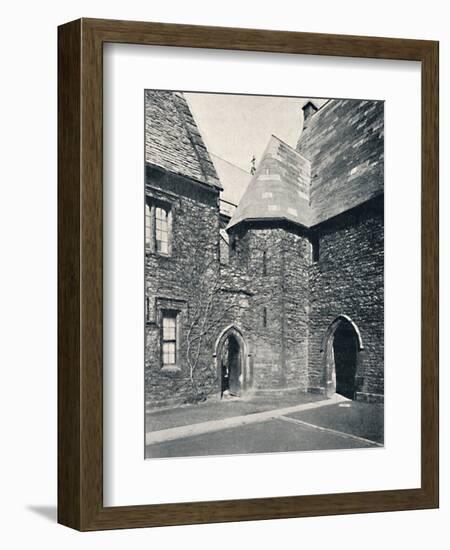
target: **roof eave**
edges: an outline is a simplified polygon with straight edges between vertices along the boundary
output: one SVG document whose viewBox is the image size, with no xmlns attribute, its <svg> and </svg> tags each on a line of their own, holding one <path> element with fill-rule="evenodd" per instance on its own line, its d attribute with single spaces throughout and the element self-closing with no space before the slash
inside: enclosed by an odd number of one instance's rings
<svg viewBox="0 0 450 550">
<path fill-rule="evenodd" d="M 145 161 L 145 165 L 153 168 L 158 170 L 162 172 L 166 172 L 174 175 L 180 177 L 191 180 L 193 183 L 203 185 L 201 186 L 216 190 L 220 192 L 224 190 L 220 183 L 205 181 L 199 179 L 192 176 L 181 173 L 153 163 Z"/>
<path fill-rule="evenodd" d="M 265 223 L 282 222 L 292 224 L 299 227 L 303 229 L 308 229 L 310 226 L 298 221 L 285 216 L 277 216 L 275 217 L 259 217 L 245 218 L 238 220 L 232 224 L 230 223 L 226 228 L 227 232 L 228 231 L 233 228 L 233 229 L 243 224 L 248 223 Z"/>
</svg>

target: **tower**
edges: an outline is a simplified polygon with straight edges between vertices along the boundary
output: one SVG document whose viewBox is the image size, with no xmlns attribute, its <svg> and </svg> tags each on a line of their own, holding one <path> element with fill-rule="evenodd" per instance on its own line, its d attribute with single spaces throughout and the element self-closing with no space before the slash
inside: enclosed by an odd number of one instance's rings
<svg viewBox="0 0 450 550">
<path fill-rule="evenodd" d="M 306 389 L 308 385 L 308 325 L 309 303 L 309 267 L 311 260 L 311 247 L 307 230 L 310 219 L 309 199 L 310 177 L 310 162 L 277 137 L 272 136 L 259 165 L 227 228 L 231 244 L 230 261 L 238 265 L 245 266 L 254 294 L 249 310 L 251 316 L 253 353 L 253 386 L 257 389 L 296 388 Z"/>
</svg>

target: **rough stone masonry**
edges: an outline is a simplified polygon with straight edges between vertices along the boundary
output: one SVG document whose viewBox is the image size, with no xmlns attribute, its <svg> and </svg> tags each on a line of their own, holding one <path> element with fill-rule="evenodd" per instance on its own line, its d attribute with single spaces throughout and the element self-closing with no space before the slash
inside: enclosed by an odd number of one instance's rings
<svg viewBox="0 0 450 550">
<path fill-rule="evenodd" d="M 296 150 L 273 135 L 237 206 L 222 208 L 221 194 L 227 182 L 221 181 L 186 100 L 181 92 L 145 91 L 146 162 L 145 341 L 145 392 L 147 409 L 221 397 L 226 390 L 237 395 L 257 393 L 271 395 L 292 390 L 317 392 L 328 396 L 336 392 L 354 399 L 383 402 L 384 388 L 384 103 L 379 101 L 330 100 L 319 109 L 310 101 L 303 108 L 303 126 Z"/>
</svg>

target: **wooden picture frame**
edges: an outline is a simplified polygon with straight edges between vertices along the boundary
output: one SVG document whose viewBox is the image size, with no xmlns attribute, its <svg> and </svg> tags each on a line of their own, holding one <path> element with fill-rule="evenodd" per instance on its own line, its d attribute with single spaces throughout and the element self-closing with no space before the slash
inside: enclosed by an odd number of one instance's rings
<svg viewBox="0 0 450 550">
<path fill-rule="evenodd" d="M 81 531 L 235 521 L 434 508 L 438 506 L 438 43 L 433 41 L 319 34 L 92 19 L 80 19 L 58 27 L 58 278 L 58 522 Z M 107 42 L 350 57 L 420 61 L 422 70 L 422 280 L 421 447 L 421 487 L 415 489 L 202 502 L 110 507 L 103 506 L 102 312 L 103 308 L 102 285 L 103 270 L 102 253 L 102 74 L 103 44 Z"/>
</svg>

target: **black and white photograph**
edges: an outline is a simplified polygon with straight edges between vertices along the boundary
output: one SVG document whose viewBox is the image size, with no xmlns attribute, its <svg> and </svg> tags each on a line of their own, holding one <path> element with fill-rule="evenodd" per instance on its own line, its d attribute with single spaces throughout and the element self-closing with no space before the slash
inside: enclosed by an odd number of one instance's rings
<svg viewBox="0 0 450 550">
<path fill-rule="evenodd" d="M 143 187 L 145 250 L 145 366 L 145 455 L 146 459 L 215 455 L 378 448 L 384 445 L 384 104 L 383 100 L 242 95 L 146 89 L 144 93 L 145 139 L 145 181 Z"/>
</svg>

